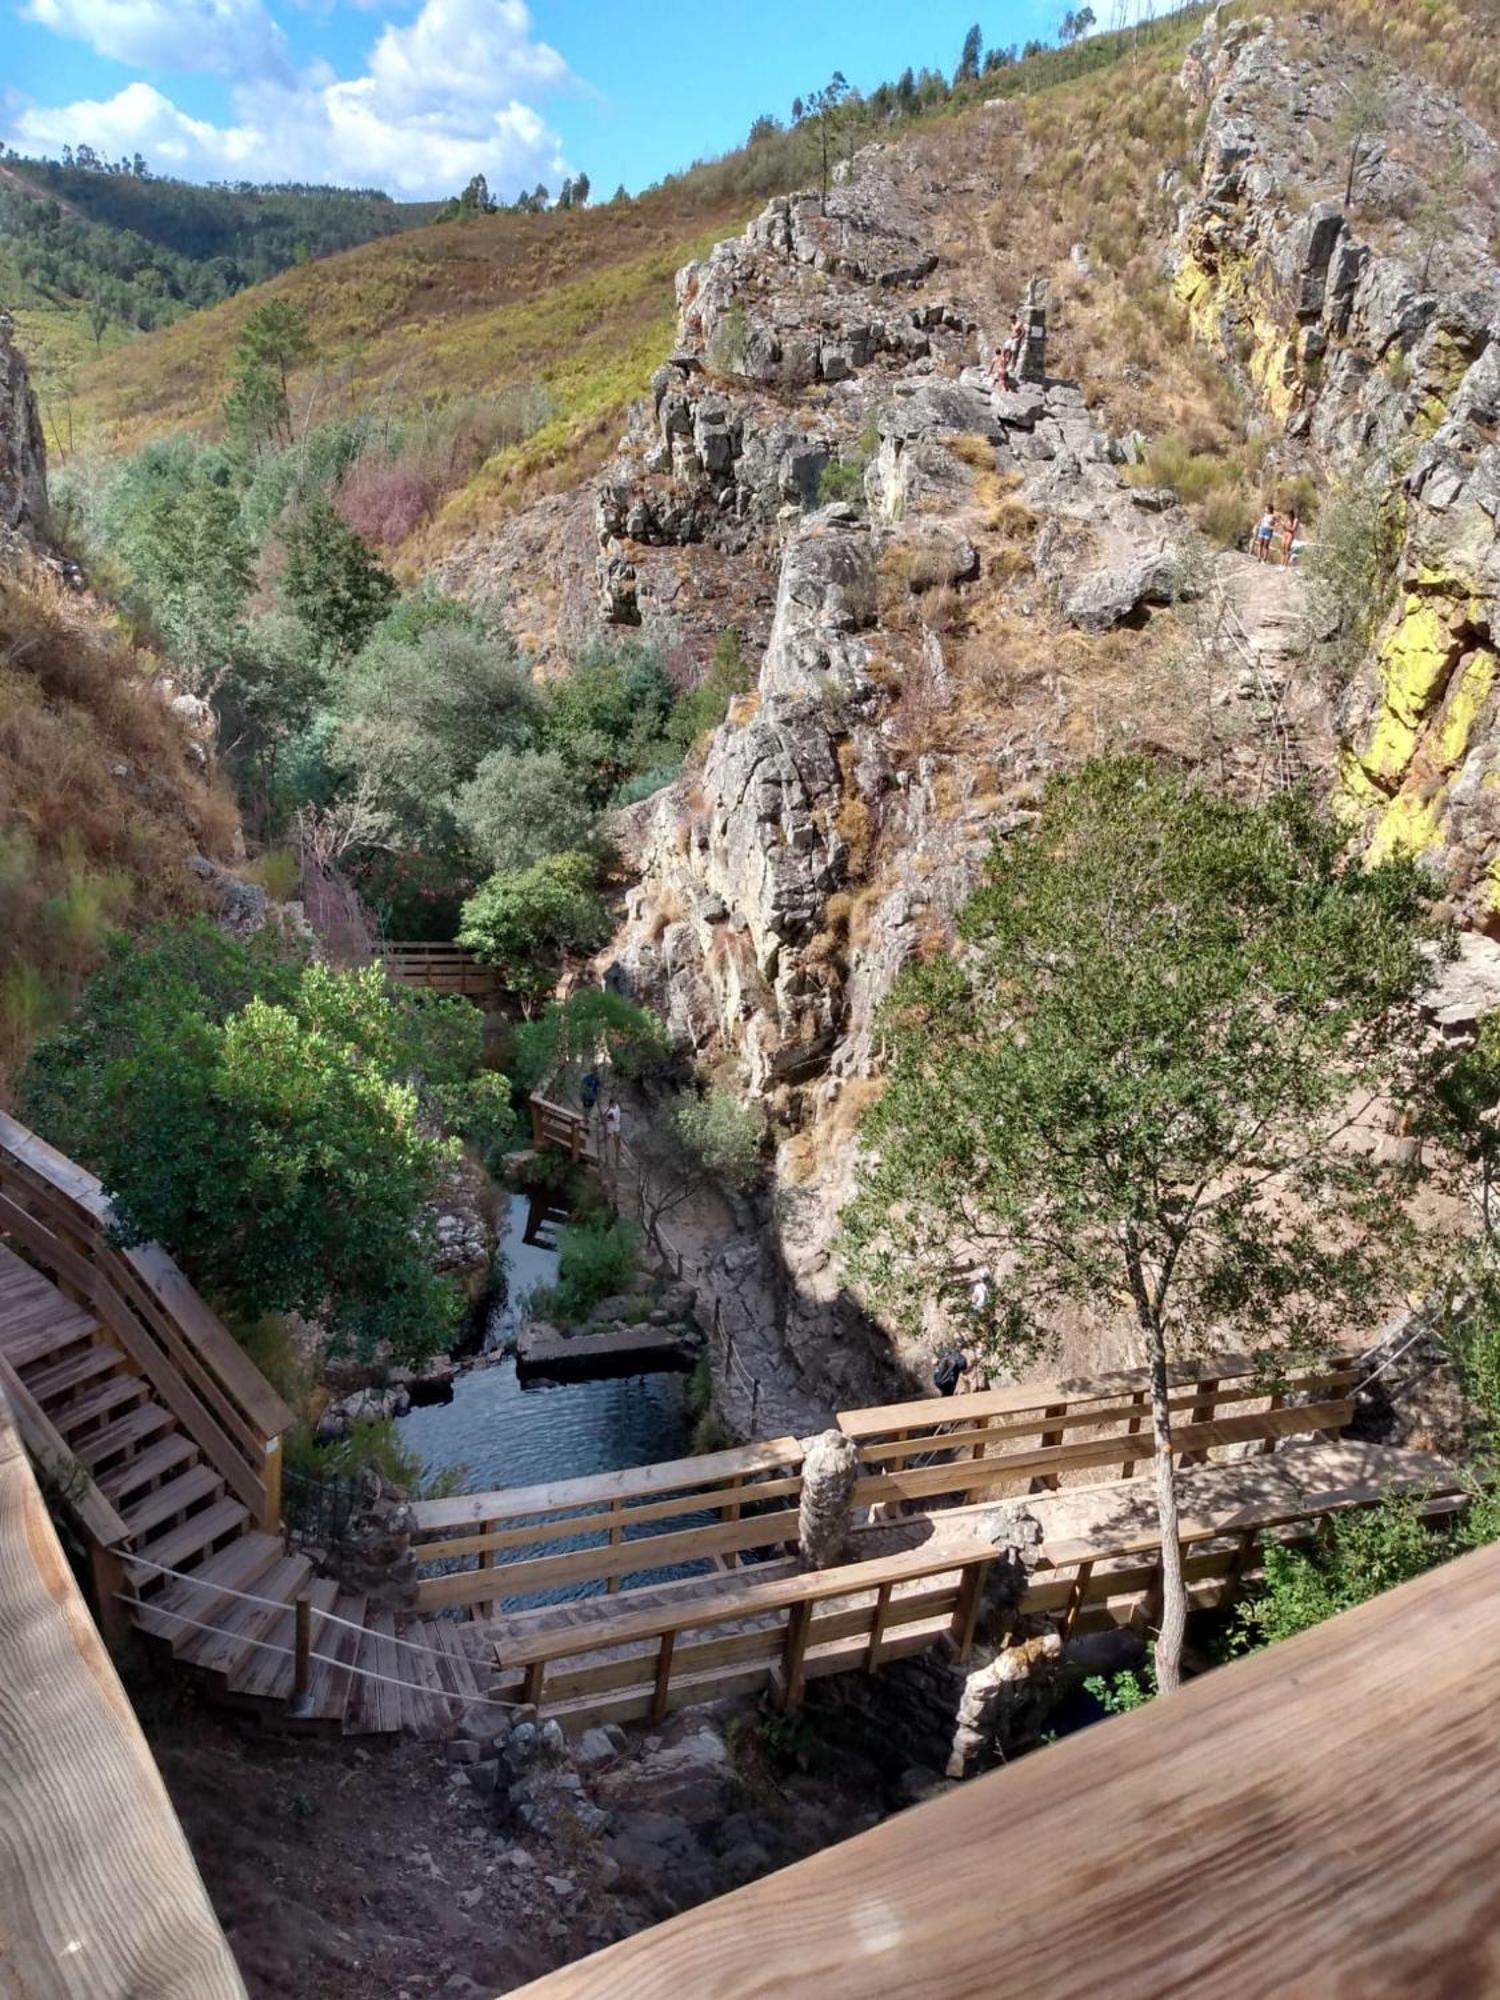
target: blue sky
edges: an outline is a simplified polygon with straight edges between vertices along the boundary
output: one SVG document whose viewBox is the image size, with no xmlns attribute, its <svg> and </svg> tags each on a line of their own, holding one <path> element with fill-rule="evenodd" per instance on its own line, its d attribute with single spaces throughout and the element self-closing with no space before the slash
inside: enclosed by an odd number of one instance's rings
<svg viewBox="0 0 1500 2000">
<path fill-rule="evenodd" d="M 699 156 L 735 145 L 759 112 L 785 117 L 792 98 L 820 85 L 836 67 L 866 89 L 909 64 L 951 69 L 976 10 L 988 44 L 1050 36 L 1063 9 L 1044 0 L 926 0 L 764 0 L 721 8 L 706 0 L 400 0 L 0 0 L 0 138 L 24 152 L 56 154 L 64 143 L 86 142 L 112 157 L 141 151 L 156 170 L 197 178 L 300 179 L 380 186 L 410 199 L 450 193 L 478 171 L 503 195 L 583 168 L 603 195 L 622 181 L 633 191 Z"/>
</svg>

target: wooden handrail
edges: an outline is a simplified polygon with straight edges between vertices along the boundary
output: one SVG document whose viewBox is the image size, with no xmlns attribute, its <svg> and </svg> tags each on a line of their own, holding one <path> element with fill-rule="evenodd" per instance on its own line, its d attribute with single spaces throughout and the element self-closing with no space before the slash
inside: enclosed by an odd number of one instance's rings
<svg viewBox="0 0 1500 2000">
<path fill-rule="evenodd" d="M 0 1354 L 0 1404 L 8 1401 L 13 1422 L 22 1443 L 45 1477 L 55 1477 L 63 1486 L 63 1501 L 98 1547 L 119 1548 L 129 1540 L 129 1526 L 98 1488 L 87 1468 L 78 1461 L 64 1438 L 57 1431 L 4 1356 Z"/>
<path fill-rule="evenodd" d="M 1003 1966 L 1036 1967 L 1026 1985 L 1054 2000 L 1143 2000 L 1219 1991 L 1240 2000 L 1492 1992 L 1500 1965 L 1493 1918 L 1493 1857 L 1500 1840 L 1500 1732 L 1494 1727 L 1494 1689 L 1500 1677 L 1500 1545 L 1444 1566 L 1302 1634 L 1204 1676 L 1177 1693 L 1063 1740 L 804 1861 L 541 1979 L 513 2000 L 657 2000 L 665 1994 L 735 2000 L 815 1992 L 824 2000 L 965 2000 L 1003 1990 Z"/>
<path fill-rule="evenodd" d="M 235 1492 L 267 1527 L 280 1519 L 280 1439 L 294 1419 L 292 1413 L 164 1250 L 153 1244 L 124 1248 L 113 1239 L 111 1207 L 97 1179 L 12 1118 L 0 1112 L 0 1234 L 13 1237 L 67 1294 L 86 1303 Z"/>
<path fill-rule="evenodd" d="M 125 1994 L 152 1995 L 158 2000 L 246 2000 L 244 1989 L 152 1757 L 76 1587 L 0 1390 L 0 1815 L 5 1863 L 0 1869 L 0 1990 L 35 2000 L 114 2000 Z"/>
</svg>

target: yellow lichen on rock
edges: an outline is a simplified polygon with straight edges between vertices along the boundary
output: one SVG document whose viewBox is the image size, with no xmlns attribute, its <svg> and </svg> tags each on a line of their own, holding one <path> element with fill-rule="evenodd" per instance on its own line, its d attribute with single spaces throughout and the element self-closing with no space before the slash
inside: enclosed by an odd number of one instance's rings
<svg viewBox="0 0 1500 2000">
<path fill-rule="evenodd" d="M 1398 794 L 1387 806 L 1374 828 L 1366 850 L 1369 861 L 1375 864 L 1400 853 L 1417 858 L 1441 842 L 1441 814 L 1447 791 L 1441 789 L 1425 800 L 1412 788 Z"/>
<path fill-rule="evenodd" d="M 1455 770 L 1466 756 L 1475 725 L 1494 685 L 1496 665 L 1495 655 L 1486 649 L 1471 654 L 1447 699 L 1436 736 L 1437 754 L 1445 770 Z"/>
<path fill-rule="evenodd" d="M 1369 777 L 1388 791 L 1402 779 L 1414 752 L 1421 724 L 1444 689 L 1455 649 L 1445 616 L 1436 604 L 1416 594 L 1408 596 L 1401 618 L 1380 646 L 1381 708 L 1372 735 L 1359 760 Z"/>
</svg>

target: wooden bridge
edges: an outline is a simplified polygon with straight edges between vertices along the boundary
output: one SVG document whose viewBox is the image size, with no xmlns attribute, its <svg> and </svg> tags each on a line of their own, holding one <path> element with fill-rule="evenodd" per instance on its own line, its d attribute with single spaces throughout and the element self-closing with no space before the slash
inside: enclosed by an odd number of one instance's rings
<svg viewBox="0 0 1500 2000">
<path fill-rule="evenodd" d="M 854 1492 L 856 1509 L 913 1510 L 853 1527 L 846 1564 L 808 1573 L 795 1558 L 803 1449 L 790 1437 L 617 1474 L 418 1504 L 416 1552 L 425 1567 L 419 1609 L 471 1608 L 494 1664 L 494 1693 L 577 1727 L 604 1720 L 659 1719 L 673 1706 L 765 1690 L 794 1707 L 808 1679 L 849 1670 L 867 1671 L 945 1640 L 963 1659 L 972 1645 L 985 1576 L 996 1556 L 986 1518 L 995 1500 L 1022 1496 L 1042 1525 L 1043 1543 L 1021 1611 L 1057 1620 L 1064 1633 L 1112 1624 L 1154 1622 L 1162 1552 L 1149 1466 L 1149 1391 L 1144 1374 L 1125 1373 L 842 1413 L 839 1426 L 857 1442 L 866 1469 Z M 1173 1397 L 1186 1575 L 1195 1605 L 1220 1605 L 1255 1575 L 1265 1541 L 1309 1538 L 1329 1511 L 1372 1504 L 1392 1490 L 1416 1491 L 1435 1516 L 1464 1504 L 1459 1476 L 1435 1454 L 1351 1442 L 1340 1435 L 1352 1415 L 1350 1357 L 1291 1371 L 1273 1387 L 1250 1358 L 1222 1356 L 1174 1371 Z"/>
<path fill-rule="evenodd" d="M 96 1179 L 0 1113 L 0 1388 L 28 1451 L 75 1518 L 90 1551 L 100 1626 L 113 1641 L 133 1627 L 160 1651 L 203 1674 L 215 1695 L 234 1704 L 315 1727 L 364 1733 L 444 1733 L 481 1688 L 464 1629 L 448 1620 L 398 1621 L 325 1577 L 283 1541 L 280 1496 L 281 1440 L 292 1415 L 170 1259 L 154 1245 L 122 1250 L 110 1237 L 110 1210 Z"/>
<path fill-rule="evenodd" d="M 380 942 L 375 947 L 375 955 L 389 979 L 400 983 L 417 985 L 440 993 L 461 995 L 480 1001 L 497 999 L 503 987 L 497 970 L 482 963 L 471 950 L 452 943 L 407 942 Z"/>
</svg>

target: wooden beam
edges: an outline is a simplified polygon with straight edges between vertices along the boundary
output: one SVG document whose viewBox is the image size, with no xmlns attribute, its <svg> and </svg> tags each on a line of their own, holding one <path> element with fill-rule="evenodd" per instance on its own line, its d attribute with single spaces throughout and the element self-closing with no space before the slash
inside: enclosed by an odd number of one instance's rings
<svg viewBox="0 0 1500 2000">
<path fill-rule="evenodd" d="M 766 1994 L 816 1992 L 822 2000 L 988 2000 L 999 1988 L 996 1965 L 1033 1965 L 1032 1990 L 1056 2000 L 1183 2000 L 1209 1992 L 1240 2000 L 1382 2000 L 1500 1993 L 1500 1924 L 1493 1856 L 1500 1845 L 1500 1736 L 1493 1714 L 1500 1674 L 1500 1546 L 1450 1564 L 1296 1638 L 1211 1673 L 1176 1694 L 1082 1732 L 812 1858 L 536 1982 L 515 2000 L 658 2000 L 674 1995 L 755 2000 Z M 1121 1828 L 1150 1831 L 1122 1844 Z"/>
<path fill-rule="evenodd" d="M 0 1393 L 0 1993 L 39 2000 L 245 2000 L 245 1992 L 150 1753 L 73 1579 Z"/>
</svg>

